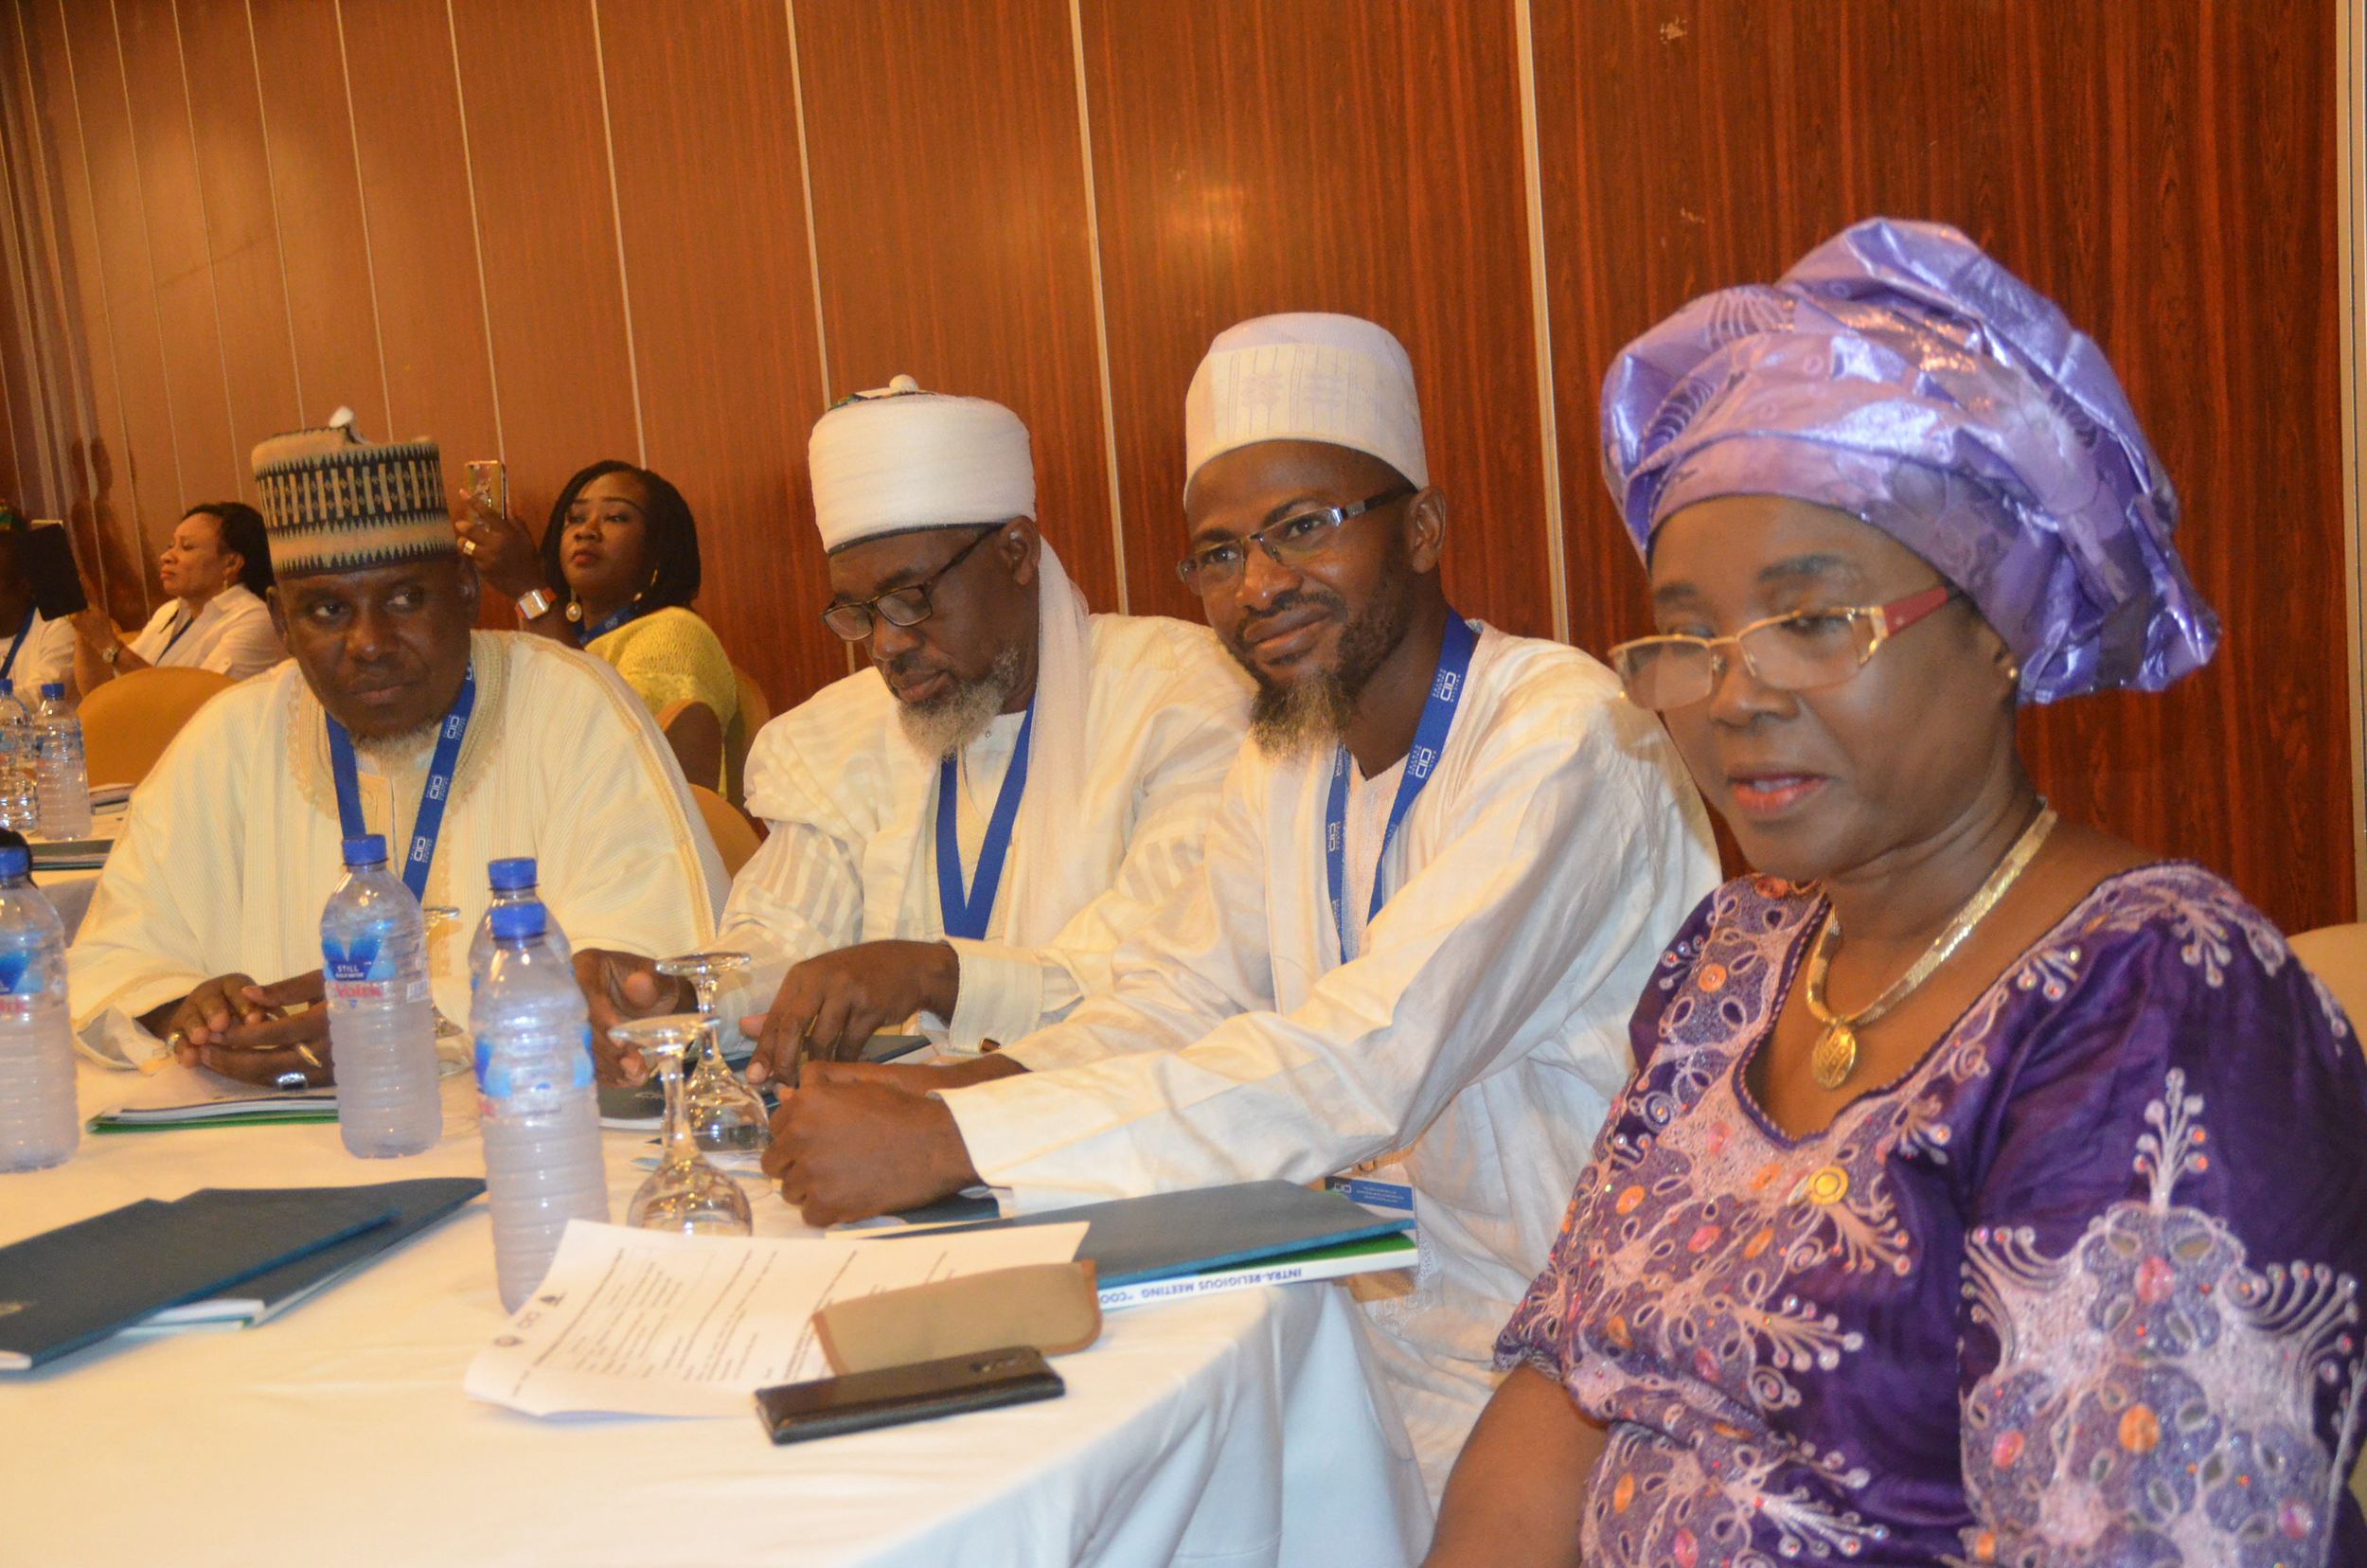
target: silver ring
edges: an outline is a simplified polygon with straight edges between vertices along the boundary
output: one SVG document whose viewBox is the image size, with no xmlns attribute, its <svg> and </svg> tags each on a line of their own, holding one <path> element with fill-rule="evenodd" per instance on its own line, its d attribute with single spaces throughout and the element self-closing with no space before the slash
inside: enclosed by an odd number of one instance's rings
<svg viewBox="0 0 2367 1568">
<path fill-rule="evenodd" d="M 274 1087 L 281 1091 L 293 1091 L 310 1087 L 310 1080 L 302 1071 L 291 1070 L 278 1075 L 274 1080 Z"/>
</svg>

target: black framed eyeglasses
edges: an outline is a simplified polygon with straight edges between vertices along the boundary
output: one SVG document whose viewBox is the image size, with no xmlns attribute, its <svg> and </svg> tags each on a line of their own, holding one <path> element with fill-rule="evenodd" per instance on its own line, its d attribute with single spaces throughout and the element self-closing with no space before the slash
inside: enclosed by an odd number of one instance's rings
<svg viewBox="0 0 2367 1568">
<path fill-rule="evenodd" d="M 901 629 L 926 621 L 933 612 L 932 589 L 983 543 L 1002 530 L 1003 523 L 986 525 L 984 530 L 926 579 L 878 595 L 867 600 L 834 604 L 820 612 L 824 625 L 842 639 L 850 643 L 862 641 L 873 633 L 875 616 Z"/>
<path fill-rule="evenodd" d="M 1218 543 L 1186 556 L 1176 567 L 1180 580 L 1196 592 L 1210 592 L 1237 580 L 1247 564 L 1249 547 L 1254 543 L 1279 565 L 1295 566 L 1328 548 L 1344 523 L 1417 494 L 1418 488 L 1409 483 L 1351 505 L 1312 509 L 1291 515 L 1242 538 Z"/>
</svg>

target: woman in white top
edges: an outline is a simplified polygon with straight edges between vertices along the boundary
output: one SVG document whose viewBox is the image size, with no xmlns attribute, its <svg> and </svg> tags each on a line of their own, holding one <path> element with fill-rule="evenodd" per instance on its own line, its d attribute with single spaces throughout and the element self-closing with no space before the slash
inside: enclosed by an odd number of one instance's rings
<svg viewBox="0 0 2367 1568">
<path fill-rule="evenodd" d="M 132 640 L 125 642 L 104 610 L 96 606 L 75 615 L 75 682 L 83 695 L 120 673 L 153 666 L 205 668 L 240 680 L 272 668 L 287 657 L 263 598 L 274 583 L 262 520 L 254 508 L 234 501 L 198 504 L 184 514 L 159 561 L 159 580 L 172 596 Z"/>
</svg>

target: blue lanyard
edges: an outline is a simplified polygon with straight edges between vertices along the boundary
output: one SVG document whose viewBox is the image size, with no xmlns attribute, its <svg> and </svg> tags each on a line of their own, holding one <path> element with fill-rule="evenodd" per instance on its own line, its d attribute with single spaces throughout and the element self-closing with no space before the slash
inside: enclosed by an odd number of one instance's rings
<svg viewBox="0 0 2367 1568">
<path fill-rule="evenodd" d="M 957 828 L 958 760 L 950 755 L 941 763 L 935 827 L 936 867 L 943 931 L 948 935 L 983 940 L 999 885 L 1027 774 L 1033 712 L 1032 699 L 1025 714 L 990 817 L 970 890 L 964 895 Z"/>
<path fill-rule="evenodd" d="M 195 615 L 188 614 L 184 606 L 182 611 L 183 618 L 180 625 L 158 654 L 155 663 L 161 664 L 163 659 L 185 634 L 193 627 Z"/>
<path fill-rule="evenodd" d="M 1477 637 L 1462 617 L 1450 610 L 1437 666 L 1387 820 L 1376 866 L 1367 920 L 1377 918 L 1384 902 L 1381 864 L 1399 826 L 1433 773 L 1458 707 Z M 1329 902 L 1344 959 L 1350 946 L 1344 886 L 1344 846 L 1349 752 L 1344 744 L 1337 748 L 1326 801 L 1325 841 Z"/>
<path fill-rule="evenodd" d="M 639 599 L 637 598 L 584 628 L 581 636 L 585 645 L 634 620 L 642 612 Z"/>
<path fill-rule="evenodd" d="M 418 811 L 410 849 L 403 865 L 401 879 L 417 900 L 424 900 L 426 883 L 461 745 L 472 709 L 476 691 L 472 663 L 454 704 L 442 723 Z M 347 730 L 332 717 L 326 718 L 343 836 L 354 839 L 367 834 L 359 791 L 354 748 Z"/>
<path fill-rule="evenodd" d="M 33 609 L 28 609 L 8 650 L 5 660 L 0 660 L 0 680 L 11 677 L 15 660 L 32 627 L 37 611 Z"/>
</svg>

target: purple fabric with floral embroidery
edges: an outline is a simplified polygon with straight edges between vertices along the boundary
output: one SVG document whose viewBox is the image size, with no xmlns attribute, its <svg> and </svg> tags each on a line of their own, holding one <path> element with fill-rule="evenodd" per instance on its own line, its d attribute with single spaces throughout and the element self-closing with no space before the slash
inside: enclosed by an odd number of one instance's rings
<svg viewBox="0 0 2367 1568">
<path fill-rule="evenodd" d="M 1770 1124 L 1742 1090 L 1742 1064 L 1777 1012 L 1824 906 L 1822 900 L 1764 878 L 1729 882 L 1696 912 L 1666 954 L 1631 1024 L 1639 1071 L 1610 1113 L 1554 1253 L 1498 1342 L 1500 1364 L 1535 1363 L 1612 1431 L 1589 1500 L 1586 1564 L 1764 1568 L 1806 1557 L 1888 1564 L 2367 1564 L 2367 1525 L 2345 1489 L 2367 1379 L 2358 1291 L 2367 1261 L 2367 1064 L 2341 1011 L 2263 917 L 2208 871 L 2171 863 L 2109 878 L 2007 971 L 1901 1081 L 1853 1100 L 1824 1131 L 1795 1142 Z"/>
</svg>

